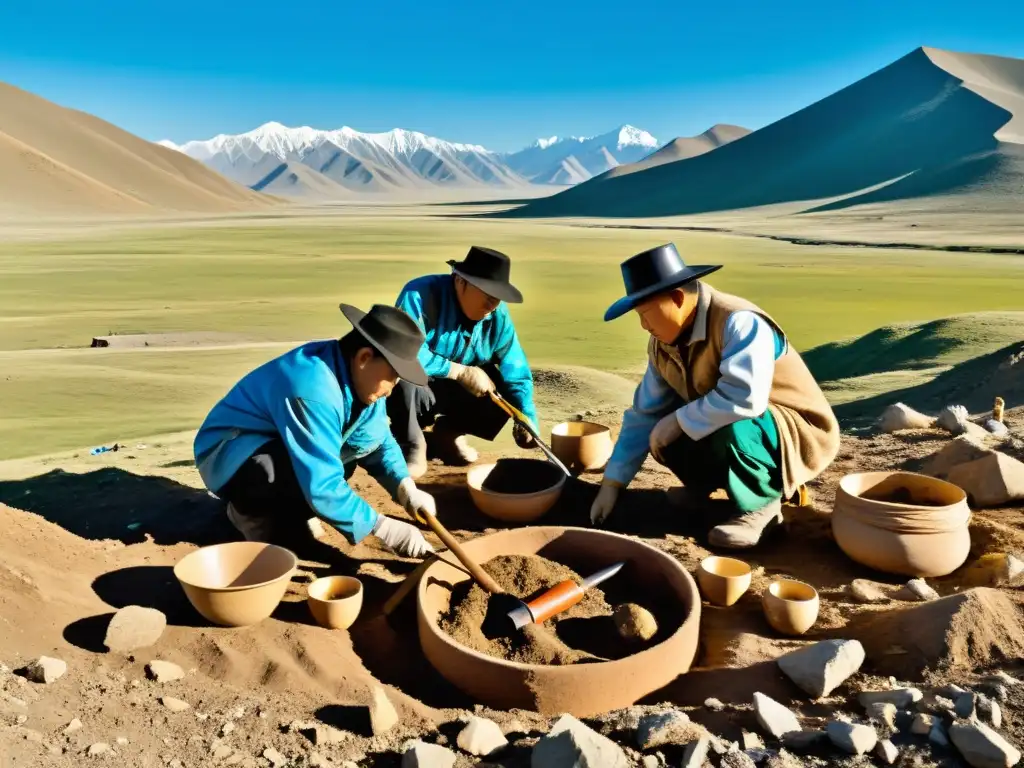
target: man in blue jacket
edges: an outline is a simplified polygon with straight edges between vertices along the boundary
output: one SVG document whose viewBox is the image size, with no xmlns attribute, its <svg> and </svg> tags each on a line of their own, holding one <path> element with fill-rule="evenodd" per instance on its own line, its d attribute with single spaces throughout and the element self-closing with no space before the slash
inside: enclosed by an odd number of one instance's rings
<svg viewBox="0 0 1024 768">
<path fill-rule="evenodd" d="M 466 441 L 466 434 L 492 441 L 508 421 L 508 415 L 487 396 L 496 390 L 531 421 L 534 428 L 538 426 L 532 374 L 505 303 L 522 303 L 522 295 L 510 282 L 510 261 L 507 255 L 492 249 L 472 246 L 463 262 L 448 261 L 454 274 L 436 274 L 415 278 L 404 287 L 395 303 L 420 325 L 426 337 L 419 359 L 430 381 L 426 387 L 414 386 L 415 382 L 401 382 L 387 404 L 392 430 L 404 454 L 411 476 L 419 479 L 427 470 L 427 444 L 422 428 L 433 424 L 432 441 L 436 455 L 449 465 L 471 465 L 479 455 Z M 528 431 L 516 424 L 512 435 L 519 447 L 530 448 L 534 442 Z"/>
<path fill-rule="evenodd" d="M 339 340 L 316 341 L 298 347 L 262 365 L 243 377 L 210 412 L 194 440 L 196 465 L 207 487 L 227 502 L 227 517 L 247 540 L 290 542 L 306 530 L 306 521 L 313 515 L 336 527 L 352 545 L 373 534 L 401 556 L 422 557 L 433 549 L 416 526 L 379 514 L 349 486 L 348 481 L 358 464 L 364 468 L 417 520 L 436 513 L 434 498 L 416 486 L 387 422 L 385 400 L 400 379 L 423 385 L 428 379 L 417 358 L 424 336 L 410 316 L 393 307 L 374 305 L 368 314 L 344 303 L 339 307 L 354 328 Z"/>
</svg>

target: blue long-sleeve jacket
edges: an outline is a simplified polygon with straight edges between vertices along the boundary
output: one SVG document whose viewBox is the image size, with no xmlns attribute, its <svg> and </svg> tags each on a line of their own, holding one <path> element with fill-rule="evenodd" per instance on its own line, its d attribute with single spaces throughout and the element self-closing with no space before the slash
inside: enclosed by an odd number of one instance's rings
<svg viewBox="0 0 1024 768">
<path fill-rule="evenodd" d="M 206 486 L 216 494 L 252 454 L 269 441 L 279 435 L 288 451 L 298 481 L 314 513 L 336 527 L 351 543 L 357 543 L 371 533 L 379 514 L 347 484 L 345 467 L 355 463 L 367 470 L 394 498 L 400 481 L 409 476 L 405 459 L 390 430 L 383 397 L 367 407 L 353 419 L 353 407 L 356 402 L 348 368 L 336 339 L 304 344 L 260 366 L 242 378 L 210 412 L 193 441 L 196 464 Z"/>
<path fill-rule="evenodd" d="M 416 278 L 405 285 L 395 304 L 415 319 L 425 334 L 425 341 L 418 359 L 431 378 L 446 378 L 452 362 L 468 366 L 480 366 L 490 363 L 496 364 L 504 380 L 503 395 L 530 419 L 535 427 L 539 426 L 534 398 L 534 384 L 532 374 L 505 303 L 501 302 L 494 311 L 480 322 L 474 324 L 466 318 L 459 307 L 453 277 L 449 274 L 437 274 Z"/>
</svg>

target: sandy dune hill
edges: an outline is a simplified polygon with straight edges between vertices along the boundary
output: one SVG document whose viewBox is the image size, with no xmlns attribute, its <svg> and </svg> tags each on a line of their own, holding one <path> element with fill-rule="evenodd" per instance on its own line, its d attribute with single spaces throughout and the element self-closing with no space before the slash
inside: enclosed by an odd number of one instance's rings
<svg viewBox="0 0 1024 768">
<path fill-rule="evenodd" d="M 18 88 L 0 82 L 0 209 L 38 213 L 152 213 L 161 211 L 221 212 L 271 206 L 279 201 L 240 186 L 182 154 L 139 138 L 87 113 L 64 108 Z"/>
<path fill-rule="evenodd" d="M 647 157 L 637 162 L 621 165 L 608 171 L 602 178 L 606 179 L 629 174 L 649 168 L 702 155 L 751 133 L 749 129 L 739 126 L 724 124 L 717 124 L 701 134 L 691 137 L 679 137 L 665 145 Z"/>
<path fill-rule="evenodd" d="M 877 72 L 796 113 L 710 152 L 609 179 L 595 180 L 524 207 L 512 215 L 549 216 L 557 215 L 647 217 L 694 214 L 806 201 L 806 209 L 826 210 L 872 202 L 925 201 L 932 207 L 979 211 L 1020 210 L 1024 186 L 1024 60 L 920 48 Z"/>
</svg>

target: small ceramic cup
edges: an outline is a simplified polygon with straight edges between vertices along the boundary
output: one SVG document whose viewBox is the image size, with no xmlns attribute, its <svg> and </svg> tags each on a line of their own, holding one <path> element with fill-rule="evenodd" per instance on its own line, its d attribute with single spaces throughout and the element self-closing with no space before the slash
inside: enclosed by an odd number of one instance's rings
<svg viewBox="0 0 1024 768">
<path fill-rule="evenodd" d="M 347 629 L 353 624 L 360 612 L 363 600 L 363 589 L 360 580 L 347 576 L 328 576 L 313 581 L 309 586 L 307 592 L 307 603 L 314 618 L 321 626 L 331 629 Z"/>
<path fill-rule="evenodd" d="M 726 557 L 710 556 L 701 561 L 697 570 L 697 579 L 704 596 L 712 603 L 724 606 L 732 606 L 750 588 L 752 573 L 750 565 L 740 560 Z"/>
<path fill-rule="evenodd" d="M 818 616 L 819 608 L 819 597 L 817 591 L 810 585 L 793 579 L 776 579 L 762 594 L 762 606 L 768 622 L 776 631 L 788 635 L 802 635 L 813 626 Z"/>
</svg>

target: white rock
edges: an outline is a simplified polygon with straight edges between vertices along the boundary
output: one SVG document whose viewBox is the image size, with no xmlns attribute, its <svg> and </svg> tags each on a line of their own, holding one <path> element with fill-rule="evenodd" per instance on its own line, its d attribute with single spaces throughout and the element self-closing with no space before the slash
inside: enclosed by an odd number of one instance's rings
<svg viewBox="0 0 1024 768">
<path fill-rule="evenodd" d="M 867 604 L 888 602 L 891 598 L 880 587 L 873 582 L 863 579 L 855 579 L 847 588 L 848 594 L 859 602 Z"/>
<path fill-rule="evenodd" d="M 940 412 L 936 420 L 937 425 L 955 435 L 959 435 L 968 431 L 969 413 L 965 407 L 961 405 L 953 405 L 943 408 Z"/>
<path fill-rule="evenodd" d="M 158 641 L 166 628 L 166 618 L 163 613 L 155 609 L 136 606 L 128 606 L 119 610 L 110 621 L 104 641 L 106 648 L 111 651 L 125 652 L 152 645 Z"/>
<path fill-rule="evenodd" d="M 689 743 L 685 749 L 680 768 L 702 768 L 708 754 L 711 742 L 708 737 L 702 737 L 696 741 Z"/>
<path fill-rule="evenodd" d="M 486 756 L 506 746 L 508 741 L 497 724 L 489 720 L 471 715 L 468 723 L 460 732 L 457 738 L 457 743 L 460 749 L 476 756 Z"/>
<path fill-rule="evenodd" d="M 663 762 L 657 755 L 645 755 L 642 760 L 642 768 L 662 768 Z"/>
<path fill-rule="evenodd" d="M 935 719 L 932 715 L 925 713 L 919 713 L 912 722 L 910 731 L 914 734 L 919 735 L 926 735 L 930 732 Z"/>
<path fill-rule="evenodd" d="M 110 751 L 109 745 L 105 743 L 100 742 L 92 744 L 88 747 L 87 752 L 88 756 L 93 757 L 101 755 Z"/>
<path fill-rule="evenodd" d="M 64 728 L 64 734 L 69 735 L 75 733 L 83 728 L 83 725 L 79 718 L 75 718 Z"/>
<path fill-rule="evenodd" d="M 912 704 L 923 699 L 921 691 L 915 688 L 905 688 L 886 691 L 878 691 L 864 692 L 858 695 L 858 702 L 866 709 L 874 703 L 891 703 L 899 709 L 906 709 Z"/>
<path fill-rule="evenodd" d="M 990 725 L 997 729 L 1001 727 L 1002 723 L 1002 714 L 1000 705 L 995 701 L 986 696 L 979 696 L 977 704 L 978 713 L 983 717 L 987 719 Z"/>
<path fill-rule="evenodd" d="M 129 740 L 125 737 L 119 737 L 115 740 L 118 746 L 124 747 L 129 745 Z"/>
<path fill-rule="evenodd" d="M 725 705 L 719 700 L 715 698 L 709 698 L 705 700 L 704 705 L 707 708 L 713 711 L 720 712 L 725 710 Z"/>
<path fill-rule="evenodd" d="M 741 746 L 744 751 L 757 750 L 763 750 L 765 746 L 764 742 L 758 734 L 743 730 L 741 736 Z"/>
<path fill-rule="evenodd" d="M 955 701 L 963 694 L 968 692 L 967 690 L 955 684 L 947 684 L 937 691 L 938 694 L 948 699 Z"/>
<path fill-rule="evenodd" d="M 950 739 L 967 762 L 974 768 L 1008 768 L 1017 764 L 1022 756 L 1020 751 L 992 729 L 982 723 L 961 721 L 953 724 L 949 731 Z"/>
<path fill-rule="evenodd" d="M 898 710 L 896 706 L 891 703 L 885 702 L 877 702 L 867 707 L 867 713 L 869 718 L 886 726 L 891 729 L 895 729 Z"/>
<path fill-rule="evenodd" d="M 553 726 L 550 732 L 538 741 L 531 752 L 531 768 L 564 768 L 569 765 L 578 768 L 629 768 L 630 763 L 622 749 L 612 740 L 597 733 L 569 714 L 564 714 Z"/>
<path fill-rule="evenodd" d="M 211 753 L 213 758 L 216 760 L 224 760 L 234 754 L 234 750 L 229 746 L 221 744 L 213 749 Z"/>
<path fill-rule="evenodd" d="M 997 436 L 1004 436 L 1008 433 L 1008 429 L 1004 423 L 992 419 L 988 419 L 983 424 L 984 429 L 990 433 Z"/>
<path fill-rule="evenodd" d="M 186 701 L 172 697 L 165 697 L 160 698 L 161 703 L 168 709 L 173 712 L 182 712 L 189 709 L 190 705 Z"/>
<path fill-rule="evenodd" d="M 690 725 L 690 719 L 686 714 L 678 711 L 668 711 L 670 712 L 654 713 L 645 715 L 641 718 L 637 728 L 636 737 L 638 747 L 642 750 L 652 749 L 667 744 L 677 742 L 681 733 Z"/>
<path fill-rule="evenodd" d="M 1011 687 L 1018 685 L 1020 681 L 1001 670 L 993 673 L 990 677 L 997 682 Z"/>
<path fill-rule="evenodd" d="M 865 659 L 865 650 L 858 640 L 824 640 L 781 656 L 777 661 L 778 666 L 795 684 L 814 698 L 821 698 L 827 696 L 851 676 L 859 670 Z"/>
<path fill-rule="evenodd" d="M 785 733 L 802 730 L 796 715 L 790 710 L 767 696 L 759 692 L 755 692 L 753 696 L 753 702 L 757 720 L 761 727 L 775 738 L 780 740 Z"/>
<path fill-rule="evenodd" d="M 901 597 L 908 600 L 923 602 L 939 599 L 940 595 L 922 579 L 912 579 L 906 584 L 901 592 Z"/>
<path fill-rule="evenodd" d="M 64 675 L 67 671 L 67 664 L 63 660 L 46 656 L 42 656 L 26 668 L 26 677 L 31 681 L 42 684 L 51 684 Z"/>
<path fill-rule="evenodd" d="M 327 768 L 330 764 L 329 760 L 316 752 L 311 752 L 307 757 L 310 768 Z"/>
<path fill-rule="evenodd" d="M 262 756 L 271 763 L 274 768 L 279 768 L 282 766 L 287 765 L 288 760 L 285 756 L 275 749 L 270 746 L 263 751 Z"/>
<path fill-rule="evenodd" d="M 369 707 L 369 714 L 373 736 L 377 736 L 390 730 L 399 722 L 399 716 L 394 706 L 390 701 L 382 688 L 376 687 L 373 692 L 373 699 Z"/>
<path fill-rule="evenodd" d="M 935 419 L 919 412 L 902 403 L 896 403 L 887 407 L 879 418 L 878 425 L 883 432 L 893 432 L 912 429 L 927 429 L 935 423 Z"/>
<path fill-rule="evenodd" d="M 879 760 L 888 765 L 894 765 L 899 756 L 899 751 L 889 739 L 878 741 L 875 749 L 875 753 Z"/>
<path fill-rule="evenodd" d="M 223 725 L 220 731 L 221 737 L 226 737 L 235 730 L 235 726 L 233 722 L 228 722 Z"/>
<path fill-rule="evenodd" d="M 155 660 L 149 663 L 146 668 L 147 674 L 149 678 L 159 683 L 171 682 L 183 679 L 185 675 L 184 670 L 179 666 L 170 662 Z"/>
<path fill-rule="evenodd" d="M 875 729 L 869 726 L 834 720 L 828 723 L 826 731 L 830 739 L 836 747 L 852 755 L 862 755 L 874 749 L 877 743 L 878 739 Z"/>
<path fill-rule="evenodd" d="M 426 743 L 421 741 L 414 741 L 406 744 L 401 763 L 402 768 L 453 768 L 457 758 L 456 754 L 444 747 L 439 745 Z"/>
</svg>

